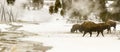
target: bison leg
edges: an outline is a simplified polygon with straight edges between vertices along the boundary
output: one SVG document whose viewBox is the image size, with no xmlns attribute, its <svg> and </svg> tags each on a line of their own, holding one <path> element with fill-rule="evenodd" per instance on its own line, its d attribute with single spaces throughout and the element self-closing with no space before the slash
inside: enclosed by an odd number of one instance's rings
<svg viewBox="0 0 120 52">
<path fill-rule="evenodd" d="M 83 33 L 82 30 L 79 29 L 79 32 Z"/>
<path fill-rule="evenodd" d="M 77 34 L 77 29 L 75 31 Z"/>
<path fill-rule="evenodd" d="M 111 27 L 107 29 L 107 34 L 110 33 L 111 33 Z"/>
<path fill-rule="evenodd" d="M 98 30 L 97 32 L 97 36 L 95 37 L 98 37 L 100 32 Z"/>
<path fill-rule="evenodd" d="M 90 33 L 90 37 L 92 37 L 92 32 L 88 32 Z"/>
<path fill-rule="evenodd" d="M 109 33 L 111 34 L 111 29 L 110 27 Z"/>
<path fill-rule="evenodd" d="M 116 24 L 114 27 L 114 31 L 116 31 Z"/>
<path fill-rule="evenodd" d="M 82 37 L 84 37 L 87 32 L 85 30 L 84 33 Z"/>
<path fill-rule="evenodd" d="M 104 37 L 103 31 L 101 31 L 102 36 Z"/>
</svg>

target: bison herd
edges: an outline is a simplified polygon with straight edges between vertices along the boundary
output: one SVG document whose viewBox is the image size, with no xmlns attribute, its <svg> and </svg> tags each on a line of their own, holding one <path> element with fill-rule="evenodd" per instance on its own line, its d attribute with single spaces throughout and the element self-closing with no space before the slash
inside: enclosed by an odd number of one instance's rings
<svg viewBox="0 0 120 52">
<path fill-rule="evenodd" d="M 78 31 L 82 33 L 83 31 L 83 38 L 87 32 L 88 33 L 90 34 L 90 37 L 92 37 L 92 32 L 97 32 L 97 36 L 95 37 L 98 37 L 100 33 L 101 33 L 104 38 L 104 33 L 103 35 L 104 30 L 107 30 L 107 33 L 111 33 L 111 27 L 114 27 L 114 31 L 116 28 L 116 22 L 112 20 L 108 20 L 108 21 L 100 23 L 95 23 L 91 21 L 86 21 L 81 24 L 74 24 L 71 29 L 72 34 L 73 33 Z"/>
</svg>

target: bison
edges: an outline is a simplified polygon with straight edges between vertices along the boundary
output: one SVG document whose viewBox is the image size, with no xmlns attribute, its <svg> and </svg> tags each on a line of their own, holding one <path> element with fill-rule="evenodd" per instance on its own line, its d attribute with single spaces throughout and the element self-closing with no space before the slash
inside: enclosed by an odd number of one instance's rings
<svg viewBox="0 0 120 52">
<path fill-rule="evenodd" d="M 109 20 L 104 23 L 111 25 L 110 26 L 110 27 L 114 27 L 114 30 L 116 30 L 116 25 L 117 23 L 116 22 L 112 20 Z M 106 33 L 110 33 L 109 32 L 111 33 L 111 29 Z"/>
<path fill-rule="evenodd" d="M 106 28 L 108 32 L 109 30 L 110 32 L 110 25 L 105 23 L 98 23 L 96 28 L 98 28 L 96 30 L 98 34 L 97 33 L 97 38 L 100 32 L 101 32 L 103 37 L 104 37 L 103 32 Z"/>
<path fill-rule="evenodd" d="M 89 21 L 85 21 L 87 22 L 82 23 L 80 29 L 83 30 L 84 34 L 83 33 L 83 38 L 88 31 L 90 34 L 90 38 L 92 35 L 92 30 L 91 30 L 95 24 L 96 23 Z"/>
<path fill-rule="evenodd" d="M 109 31 L 110 27 L 108 24 L 104 23 L 99 23 L 97 24 L 93 22 L 89 21 L 86 21 L 88 22 L 84 22 L 83 25 L 82 23 L 80 28 L 83 32 L 84 31 L 83 37 L 84 37 L 86 33 L 90 33 L 90 37 L 92 37 L 92 32 L 97 32 L 97 38 L 99 35 L 99 33 L 102 33 L 103 38 L 104 36 L 103 31 L 106 29 L 108 29 Z"/>
<path fill-rule="evenodd" d="M 82 32 L 80 28 L 82 26 L 79 24 L 74 24 L 71 29 L 72 34 L 73 33 L 78 31 L 78 29 L 81 33 Z"/>
</svg>

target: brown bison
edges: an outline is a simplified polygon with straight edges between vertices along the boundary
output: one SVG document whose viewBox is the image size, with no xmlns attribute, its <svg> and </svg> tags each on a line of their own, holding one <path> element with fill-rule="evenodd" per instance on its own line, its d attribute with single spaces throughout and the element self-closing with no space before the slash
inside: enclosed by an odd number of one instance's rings
<svg viewBox="0 0 120 52">
<path fill-rule="evenodd" d="M 96 28 L 98 28 L 96 30 L 98 34 L 97 33 L 97 38 L 100 32 L 102 33 L 102 37 L 103 35 L 104 37 L 103 32 L 106 28 L 108 32 L 109 30 L 110 32 L 110 25 L 105 23 L 98 23 Z"/>
<path fill-rule="evenodd" d="M 78 29 L 81 33 L 82 32 L 80 28 L 82 26 L 79 24 L 74 24 L 71 29 L 72 34 L 73 33 L 78 31 Z"/>
<path fill-rule="evenodd" d="M 114 27 L 114 30 L 116 30 L 116 25 L 117 23 L 116 22 L 112 20 L 107 20 L 109 21 L 105 21 L 107 22 L 105 23 L 110 25 L 110 27 Z M 106 33 L 110 33 L 109 32 L 111 33 L 111 29 Z"/>
<path fill-rule="evenodd" d="M 97 24 L 93 22 L 89 21 L 86 21 L 88 22 L 84 22 L 83 25 L 82 23 L 80 28 L 83 32 L 84 31 L 83 37 L 84 37 L 86 33 L 90 33 L 90 37 L 92 37 L 92 32 L 97 32 L 97 36 L 99 36 L 99 33 L 102 33 L 103 38 L 104 36 L 103 31 L 106 29 L 108 29 L 109 31 L 110 27 L 108 24 L 104 23 L 99 23 Z"/>
</svg>

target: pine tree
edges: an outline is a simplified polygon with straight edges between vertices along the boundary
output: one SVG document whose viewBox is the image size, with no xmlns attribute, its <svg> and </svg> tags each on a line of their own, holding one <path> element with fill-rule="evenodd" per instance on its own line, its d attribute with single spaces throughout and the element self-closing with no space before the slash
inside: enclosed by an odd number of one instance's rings
<svg viewBox="0 0 120 52">
<path fill-rule="evenodd" d="M 55 3 L 55 5 L 54 6 L 50 6 L 49 8 L 49 12 L 50 14 L 55 13 L 56 13 L 60 10 L 58 9 L 62 7 L 61 6 L 60 0 L 56 0 Z"/>
<path fill-rule="evenodd" d="M 54 13 L 54 6 L 50 6 L 49 9 L 49 13 L 52 14 Z"/>
<path fill-rule="evenodd" d="M 60 12 L 60 15 L 63 16 L 65 15 L 65 12 L 63 8 Z"/>
<path fill-rule="evenodd" d="M 59 8 L 58 7 L 54 7 L 54 13 L 57 13 Z"/>
<path fill-rule="evenodd" d="M 98 0 L 98 4 L 101 5 L 99 7 L 101 11 L 99 15 L 102 20 L 105 21 L 107 20 L 107 16 L 108 12 L 106 6 L 106 0 Z"/>
<path fill-rule="evenodd" d="M 120 0 L 114 0 L 113 7 L 115 11 L 114 12 L 113 14 L 112 12 L 112 19 L 119 21 L 120 21 Z"/>
<path fill-rule="evenodd" d="M 55 7 L 57 8 L 61 8 L 61 5 L 60 0 L 56 0 L 55 3 Z"/>
</svg>

